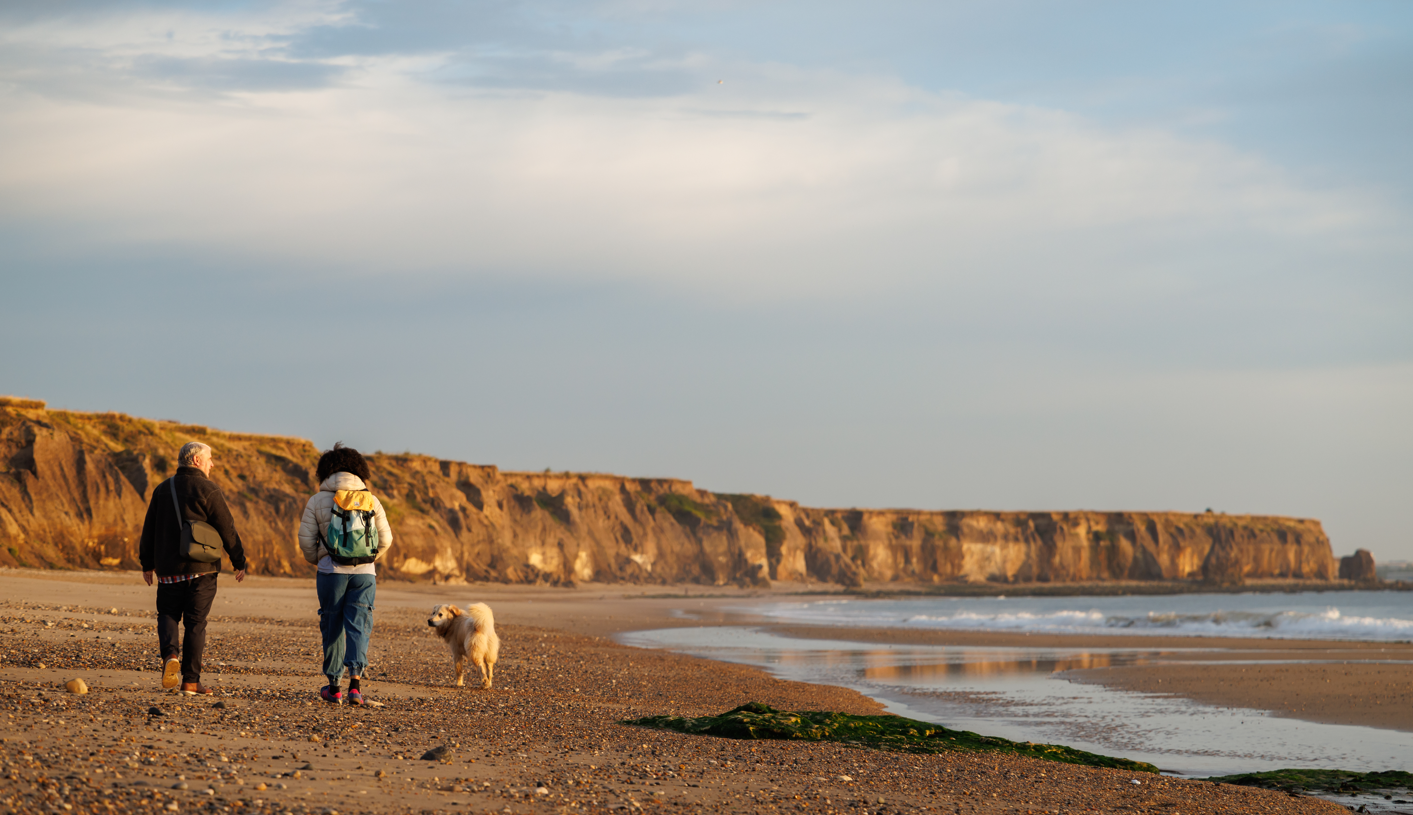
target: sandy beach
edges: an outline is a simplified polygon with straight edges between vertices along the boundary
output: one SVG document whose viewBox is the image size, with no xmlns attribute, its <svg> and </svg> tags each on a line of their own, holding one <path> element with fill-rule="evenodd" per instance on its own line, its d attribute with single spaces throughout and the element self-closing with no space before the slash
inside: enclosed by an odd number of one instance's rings
<svg viewBox="0 0 1413 815">
<path fill-rule="evenodd" d="M 254 577 L 241 584 L 224 574 L 210 625 L 205 682 L 218 692 L 211 698 L 175 696 L 158 688 L 153 595 L 136 573 L 0 571 L 0 808 L 7 812 L 496 812 L 723 811 L 1066 813 L 1153 811 L 1167 813 L 1341 812 L 1332 802 L 1243 787 L 983 754 L 916 755 L 864 750 L 833 744 L 718 739 L 626 726 L 620 720 L 652 715 L 708 715 L 754 700 L 780 708 L 879 713 L 878 703 L 848 689 L 779 681 L 755 669 L 618 645 L 609 636 L 622 631 L 730 622 L 750 592 L 595 586 L 572 589 L 384 583 L 380 587 L 367 693 L 381 707 L 332 707 L 316 700 L 319 649 L 312 581 Z M 1221 647 L 1250 657 L 1244 670 L 1180 662 L 1088 671 L 1084 680 L 1186 696 L 1215 704 L 1251 706 L 1305 719 L 1409 729 L 1409 676 L 1410 646 L 1226 640 Z M 450 659 L 424 623 L 434 602 L 491 603 L 504 644 L 495 689 L 453 688 Z M 848 637 L 1005 645 L 1010 637 L 1036 646 L 1036 637 L 850 630 Z M 1331 657 L 1337 651 L 1350 663 L 1313 672 L 1277 660 Z M 793 636 L 838 636 L 839 632 L 794 626 Z M 84 678 L 88 694 L 68 694 L 63 682 Z M 445 757 L 420 761 L 426 750 L 446 745 Z"/>
</svg>

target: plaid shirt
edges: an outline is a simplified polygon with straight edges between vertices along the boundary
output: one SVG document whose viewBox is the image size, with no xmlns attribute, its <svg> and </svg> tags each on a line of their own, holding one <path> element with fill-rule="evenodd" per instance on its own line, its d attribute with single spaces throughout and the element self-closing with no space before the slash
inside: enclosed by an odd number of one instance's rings
<svg viewBox="0 0 1413 815">
<path fill-rule="evenodd" d="M 156 581 L 160 584 L 172 584 L 184 582 L 192 580 L 209 575 L 216 574 L 213 572 L 205 573 L 167 576 L 158 576 Z"/>
</svg>

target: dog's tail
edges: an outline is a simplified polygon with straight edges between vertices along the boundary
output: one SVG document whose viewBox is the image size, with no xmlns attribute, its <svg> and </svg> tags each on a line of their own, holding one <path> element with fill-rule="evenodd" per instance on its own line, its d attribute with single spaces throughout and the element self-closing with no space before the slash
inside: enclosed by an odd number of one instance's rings
<svg viewBox="0 0 1413 815">
<path fill-rule="evenodd" d="M 491 608 L 484 603 L 479 602 L 468 605 L 463 612 L 474 621 L 476 632 L 485 636 L 487 643 L 487 651 L 489 659 L 493 662 L 498 658 L 499 640 L 494 627 L 494 618 Z"/>
<path fill-rule="evenodd" d="M 462 613 L 472 618 L 478 628 L 494 630 L 494 617 L 491 608 L 484 603 L 479 602 L 467 605 Z"/>
</svg>

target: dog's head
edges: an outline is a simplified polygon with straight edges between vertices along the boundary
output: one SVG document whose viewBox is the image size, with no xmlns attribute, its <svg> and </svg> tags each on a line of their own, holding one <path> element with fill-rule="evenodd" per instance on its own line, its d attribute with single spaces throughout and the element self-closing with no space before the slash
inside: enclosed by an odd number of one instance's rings
<svg viewBox="0 0 1413 815">
<path fill-rule="evenodd" d="M 431 616 L 427 620 L 428 625 L 438 629 L 439 633 L 443 632 L 455 618 L 462 616 L 464 612 L 455 606 L 448 604 L 434 606 Z"/>
</svg>

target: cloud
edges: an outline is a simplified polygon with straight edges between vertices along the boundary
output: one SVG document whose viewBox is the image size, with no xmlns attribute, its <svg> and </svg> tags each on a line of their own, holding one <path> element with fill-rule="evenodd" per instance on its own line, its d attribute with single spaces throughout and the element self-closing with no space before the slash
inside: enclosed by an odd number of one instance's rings
<svg viewBox="0 0 1413 815">
<path fill-rule="evenodd" d="M 0 35 L 0 129 L 11 149 L 0 155 L 0 211 L 71 247 L 153 247 L 226 257 L 306 275 L 344 274 L 647 283 L 725 302 L 789 298 L 845 299 L 917 288 L 1039 312 L 1060 297 L 1121 306 L 1254 294 L 1264 286 L 1279 305 L 1324 296 L 1332 274 L 1354 282 L 1342 294 L 1406 304 L 1407 204 L 1364 188 L 1309 185 L 1254 153 L 1160 129 L 1109 126 L 1063 110 L 923 89 L 889 76 L 724 57 L 628 31 L 642 8 L 610 4 L 555 24 L 554 6 L 422 4 L 397 13 L 381 4 L 307 3 L 203 11 L 161 6 L 28 18 Z"/>
<path fill-rule="evenodd" d="M 188 89 L 255 92 L 305 90 L 330 85 L 347 71 L 342 66 L 308 62 L 290 62 L 270 59 L 143 57 L 133 61 L 133 75 L 159 83 L 168 83 Z"/>
<path fill-rule="evenodd" d="M 921 282 L 966 287 L 1142 289 L 1154 294 L 1285 268 L 1291 276 L 1338 255 L 1346 263 L 1377 270 L 1407 255 L 1407 214 L 1369 192 L 1306 188 L 1255 156 L 1154 131 L 1110 131 L 1067 113 L 919 91 L 891 80 L 740 65 L 731 83 L 665 97 L 616 97 L 584 93 L 473 89 L 424 81 L 426 63 L 399 59 L 363 59 L 333 87 L 323 66 L 302 77 L 282 64 L 162 58 L 147 64 L 164 76 L 245 89 L 232 96 L 77 104 L 9 92 L 0 119 L 10 148 L 0 159 L 0 207 L 100 243 L 181 245 L 299 267 L 350 270 L 363 274 L 506 275 L 522 278 L 649 281 L 718 296 L 835 296 Z M 272 91 L 253 90 L 259 71 Z"/>
</svg>

